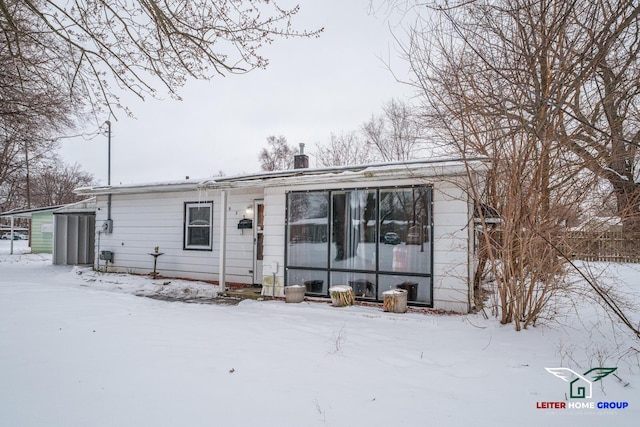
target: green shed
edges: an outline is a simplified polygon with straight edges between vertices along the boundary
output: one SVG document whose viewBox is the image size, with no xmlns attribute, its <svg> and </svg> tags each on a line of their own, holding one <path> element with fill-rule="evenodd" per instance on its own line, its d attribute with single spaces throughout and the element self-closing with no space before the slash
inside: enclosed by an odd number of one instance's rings
<svg viewBox="0 0 640 427">
<path fill-rule="evenodd" d="M 21 210 L 16 210 L 0 213 L 0 217 L 7 217 L 11 219 L 11 225 L 16 218 L 26 218 L 31 220 L 29 235 L 29 240 L 32 253 L 40 253 L 53 254 L 53 235 L 54 227 L 53 212 L 63 206 L 61 205 Z M 13 246 L 10 252 L 13 253 Z"/>
<path fill-rule="evenodd" d="M 51 254 L 53 251 L 53 210 L 46 210 L 48 211 L 33 212 L 31 219 L 31 253 L 44 253 Z"/>
</svg>

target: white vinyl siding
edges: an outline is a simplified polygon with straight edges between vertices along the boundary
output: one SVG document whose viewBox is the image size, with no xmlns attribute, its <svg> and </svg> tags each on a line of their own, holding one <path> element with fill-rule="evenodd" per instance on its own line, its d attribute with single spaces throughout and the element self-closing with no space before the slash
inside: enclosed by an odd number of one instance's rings
<svg viewBox="0 0 640 427">
<path fill-rule="evenodd" d="M 469 225 L 472 221 L 472 205 L 470 209 L 467 193 L 457 182 L 440 182 L 435 184 L 433 193 L 434 203 L 433 215 L 434 245 L 434 269 L 433 273 L 434 281 L 434 307 L 459 312 L 465 312 L 469 310 L 470 304 L 470 278 L 471 270 L 469 252 L 472 248 L 469 236 Z"/>
<path fill-rule="evenodd" d="M 177 277 L 211 281 L 218 281 L 220 224 L 216 218 L 220 218 L 220 192 L 213 190 L 208 191 L 154 192 L 132 194 L 113 194 L 112 202 L 113 234 L 102 234 L 96 238 L 96 250 L 109 250 L 114 252 L 114 263 L 109 265 L 109 271 L 115 271 L 139 274 L 147 274 L 153 271 L 153 258 L 150 254 L 157 245 L 163 254 L 158 258 L 157 269 L 160 275 L 167 277 Z M 253 256 L 253 230 L 241 230 L 237 228 L 238 223 L 246 214 L 247 207 L 256 199 L 262 199 L 262 192 L 258 192 L 238 189 L 229 191 L 227 218 L 227 258 L 226 279 L 228 283 L 252 284 Z M 184 215 L 185 203 L 190 203 L 196 200 L 213 201 L 211 250 L 184 250 Z M 106 217 L 106 196 L 98 196 L 96 226 L 98 230 Z M 102 268 L 105 262 L 100 262 Z"/>
</svg>

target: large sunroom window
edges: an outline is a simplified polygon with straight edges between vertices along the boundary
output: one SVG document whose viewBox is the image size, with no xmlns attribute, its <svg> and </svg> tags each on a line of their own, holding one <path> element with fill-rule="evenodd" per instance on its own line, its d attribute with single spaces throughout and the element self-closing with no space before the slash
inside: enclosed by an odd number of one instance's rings
<svg viewBox="0 0 640 427">
<path fill-rule="evenodd" d="M 408 292 L 409 301 L 428 305 L 432 303 L 431 187 L 425 186 L 412 187 L 352 189 L 325 191 L 293 192 L 287 194 L 287 245 L 286 268 L 288 285 L 301 284 L 307 286 L 307 293 L 314 295 L 327 295 L 329 286 L 340 284 L 350 285 L 360 299 L 382 300 L 382 291 L 395 288 L 405 288 Z"/>
</svg>

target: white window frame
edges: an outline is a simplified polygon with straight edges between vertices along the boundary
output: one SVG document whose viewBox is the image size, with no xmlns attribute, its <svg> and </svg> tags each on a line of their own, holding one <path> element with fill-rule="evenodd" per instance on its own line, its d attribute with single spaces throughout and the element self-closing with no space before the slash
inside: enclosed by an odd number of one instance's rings
<svg viewBox="0 0 640 427">
<path fill-rule="evenodd" d="M 206 202 L 185 202 L 184 213 L 184 221 L 183 248 L 186 250 L 205 250 L 212 251 L 213 210 L 213 201 L 208 201 Z M 192 228 L 208 228 L 208 245 L 189 244 L 189 230 Z M 201 225 L 190 224 L 191 220 L 191 208 L 200 208 L 205 207 L 209 208 L 209 223 Z"/>
</svg>

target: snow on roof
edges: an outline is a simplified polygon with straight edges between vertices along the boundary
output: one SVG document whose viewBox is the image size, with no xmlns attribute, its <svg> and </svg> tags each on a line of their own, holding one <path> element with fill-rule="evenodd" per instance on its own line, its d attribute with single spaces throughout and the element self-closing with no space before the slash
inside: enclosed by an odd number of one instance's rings
<svg viewBox="0 0 640 427">
<path fill-rule="evenodd" d="M 54 205 L 56 206 L 51 206 L 35 208 L 25 209 L 16 209 L 0 213 L 0 217 L 8 217 L 12 216 L 17 217 L 30 218 L 33 213 L 52 211 L 62 207 L 64 205 Z"/>
<path fill-rule="evenodd" d="M 361 173 L 366 170 L 372 172 L 376 170 L 405 170 L 413 169 L 420 166 L 444 166 L 448 165 L 452 166 L 455 164 L 460 165 L 465 161 L 473 163 L 487 163 L 489 160 L 485 157 L 479 157 L 466 159 L 458 158 L 426 159 L 410 160 L 399 162 L 391 162 L 357 165 L 339 166 L 320 168 L 314 168 L 294 169 L 282 171 L 269 171 L 251 174 L 228 177 L 221 177 L 210 181 L 218 183 L 256 180 L 264 180 L 276 178 L 286 178 L 298 176 L 323 175 L 333 175 L 343 173 Z"/>
<path fill-rule="evenodd" d="M 456 158 L 425 159 L 371 164 L 317 168 L 294 169 L 282 171 L 270 171 L 226 177 L 220 177 L 201 180 L 185 180 L 114 186 L 84 187 L 76 190 L 76 194 L 104 194 L 181 191 L 230 188 L 256 186 L 281 185 L 295 179 L 295 184 L 310 183 L 318 183 L 328 181 L 356 181 L 368 178 L 401 177 L 429 177 L 463 175 L 467 172 L 467 167 L 473 170 L 485 169 L 489 163 L 489 159 L 485 157 L 465 158 Z"/>
<path fill-rule="evenodd" d="M 150 191 L 169 191 L 192 190 L 197 190 L 201 185 L 202 180 L 187 180 L 169 181 L 162 181 L 146 183 L 114 186 L 106 186 L 84 187 L 75 189 L 76 194 L 87 194 L 85 195 L 96 194 L 123 193 L 130 192 L 132 193 Z"/>
<path fill-rule="evenodd" d="M 54 210 L 54 215 L 59 214 L 68 214 L 91 213 L 96 213 L 96 197 L 92 197 L 78 202 L 72 203 L 65 205 L 58 209 Z"/>
</svg>

